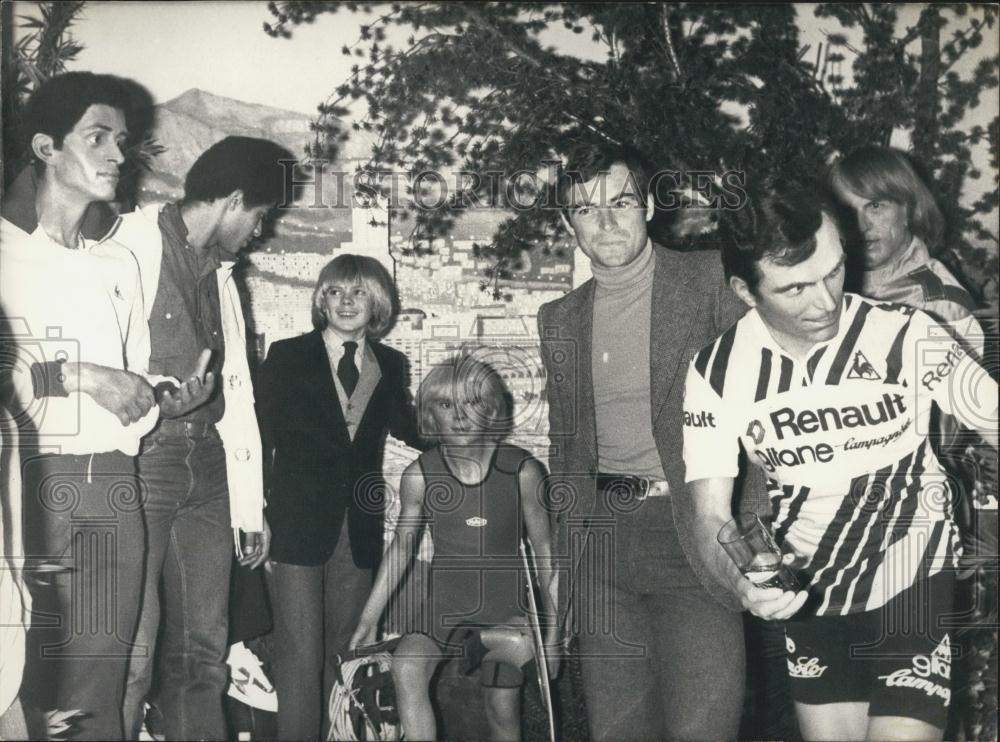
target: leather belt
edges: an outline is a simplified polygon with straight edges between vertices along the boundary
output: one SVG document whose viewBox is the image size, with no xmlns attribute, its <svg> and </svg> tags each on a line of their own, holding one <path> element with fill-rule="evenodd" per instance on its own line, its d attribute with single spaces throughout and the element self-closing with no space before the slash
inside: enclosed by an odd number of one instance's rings
<svg viewBox="0 0 1000 742">
<path fill-rule="evenodd" d="M 163 433 L 167 435 L 191 437 L 204 437 L 209 435 L 215 431 L 215 424 L 206 422 L 174 420 L 175 419 L 161 418 L 155 432 Z"/>
<path fill-rule="evenodd" d="M 598 473 L 596 477 L 597 489 L 601 491 L 617 487 L 627 488 L 633 492 L 639 500 L 655 497 L 661 497 L 670 495 L 668 482 L 664 480 L 625 474 L 614 474 Z"/>
</svg>

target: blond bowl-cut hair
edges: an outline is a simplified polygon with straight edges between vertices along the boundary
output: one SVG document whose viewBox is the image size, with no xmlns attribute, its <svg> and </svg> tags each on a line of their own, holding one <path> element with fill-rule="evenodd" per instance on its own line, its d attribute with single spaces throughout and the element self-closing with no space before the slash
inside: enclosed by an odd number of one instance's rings
<svg viewBox="0 0 1000 742">
<path fill-rule="evenodd" d="M 484 408 L 481 419 L 475 421 L 478 427 L 485 432 L 485 438 L 500 441 L 510 433 L 512 421 L 512 397 L 503 379 L 493 367 L 467 354 L 457 354 L 435 364 L 421 382 L 416 397 L 416 401 L 421 436 L 429 440 L 440 440 L 440 433 L 431 411 L 432 404 L 443 399 L 453 402 L 482 402 Z"/>
<path fill-rule="evenodd" d="M 383 337 L 391 326 L 396 312 L 397 300 L 392 279 L 383 265 L 373 258 L 354 254 L 342 254 L 333 259 L 321 270 L 312 295 L 311 317 L 313 326 L 319 330 L 325 329 L 328 323 L 324 301 L 327 292 L 331 285 L 337 284 L 349 286 L 360 284 L 367 292 L 371 299 L 371 317 L 366 328 L 366 335 L 374 339 Z"/>
</svg>

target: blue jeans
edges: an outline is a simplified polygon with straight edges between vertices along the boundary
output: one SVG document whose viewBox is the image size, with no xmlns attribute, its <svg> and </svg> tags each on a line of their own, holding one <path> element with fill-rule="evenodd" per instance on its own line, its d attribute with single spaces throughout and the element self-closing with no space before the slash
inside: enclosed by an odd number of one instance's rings
<svg viewBox="0 0 1000 742">
<path fill-rule="evenodd" d="M 27 634 L 25 671 L 21 692 L 25 706 L 46 711 L 80 711 L 64 737 L 82 739 L 123 739 L 122 702 L 131 642 L 135 629 L 141 589 L 144 539 L 139 486 L 135 476 L 135 459 L 118 452 L 90 455 L 39 455 L 22 450 L 22 488 L 26 563 L 25 580 L 33 601 L 31 627 Z M 32 738 L 48 735 L 44 729 L 29 729 Z"/>
<path fill-rule="evenodd" d="M 229 675 L 225 659 L 227 648 L 229 583 L 233 550 L 224 449 L 214 426 L 165 421 L 145 440 L 139 459 L 139 476 L 146 490 L 145 517 L 148 545 L 140 622 L 129 672 L 125 701 L 126 732 L 136 738 L 142 722 L 143 702 L 154 682 L 153 650 L 156 650 L 155 701 L 164 718 L 164 729 L 167 739 L 225 739 L 226 731 L 222 702 Z"/>
<path fill-rule="evenodd" d="M 355 567 L 351 554 L 346 518 L 334 551 L 324 565 L 306 566 L 274 562 L 269 581 L 272 609 L 274 614 L 273 649 L 274 683 L 278 698 L 277 739 L 314 741 L 326 738 L 328 700 L 336 677 L 337 656 L 345 653 L 372 587 L 372 569 Z"/>
<path fill-rule="evenodd" d="M 574 559 L 587 544 L 575 575 L 572 627 L 579 640 L 583 685 L 592 740 L 736 739 L 744 700 L 745 650 L 741 615 L 724 609 L 706 593 L 691 570 L 674 531 L 669 497 L 645 500 L 637 511 L 599 514 L 589 528 L 571 528 Z"/>
</svg>

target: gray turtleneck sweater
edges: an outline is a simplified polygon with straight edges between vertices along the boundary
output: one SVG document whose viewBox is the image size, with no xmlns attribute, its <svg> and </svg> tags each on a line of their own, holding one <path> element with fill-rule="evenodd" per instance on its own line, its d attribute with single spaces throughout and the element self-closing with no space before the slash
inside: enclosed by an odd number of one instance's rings
<svg viewBox="0 0 1000 742">
<path fill-rule="evenodd" d="M 649 344 L 651 304 L 655 257 L 651 242 L 647 241 L 645 248 L 631 265 L 613 268 L 591 265 L 596 284 L 593 310 L 592 361 L 599 469 L 603 473 L 624 473 L 661 479 L 665 477 L 653 435 L 651 417 Z"/>
</svg>

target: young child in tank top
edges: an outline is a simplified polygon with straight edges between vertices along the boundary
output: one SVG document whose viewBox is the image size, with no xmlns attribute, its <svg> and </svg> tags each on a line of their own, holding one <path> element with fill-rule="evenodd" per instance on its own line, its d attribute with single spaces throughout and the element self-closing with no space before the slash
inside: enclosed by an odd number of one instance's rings
<svg viewBox="0 0 1000 742">
<path fill-rule="evenodd" d="M 392 657 L 392 675 L 405 739 L 435 739 L 436 727 L 428 685 L 437 666 L 446 657 L 461 657 L 466 668 L 480 666 L 486 715 L 493 739 L 514 740 L 520 739 L 520 685 L 535 654 L 527 615 L 526 580 L 519 549 L 523 529 L 535 554 L 543 615 L 554 618 L 556 584 L 550 562 L 550 536 L 543 487 L 545 468 L 525 450 L 502 441 L 511 423 L 510 396 L 496 370 L 468 356 L 454 357 L 434 367 L 420 385 L 417 400 L 422 435 L 439 443 L 404 470 L 400 488 L 401 511 L 394 534 L 350 647 L 373 643 L 384 608 L 410 565 L 425 526 L 430 528 L 434 549 L 425 596 L 431 627 L 407 628 Z M 551 653 L 557 645 L 557 626 L 550 619 L 545 627 L 545 644 Z M 558 671 L 558 659 L 547 652 L 550 677 Z"/>
</svg>

